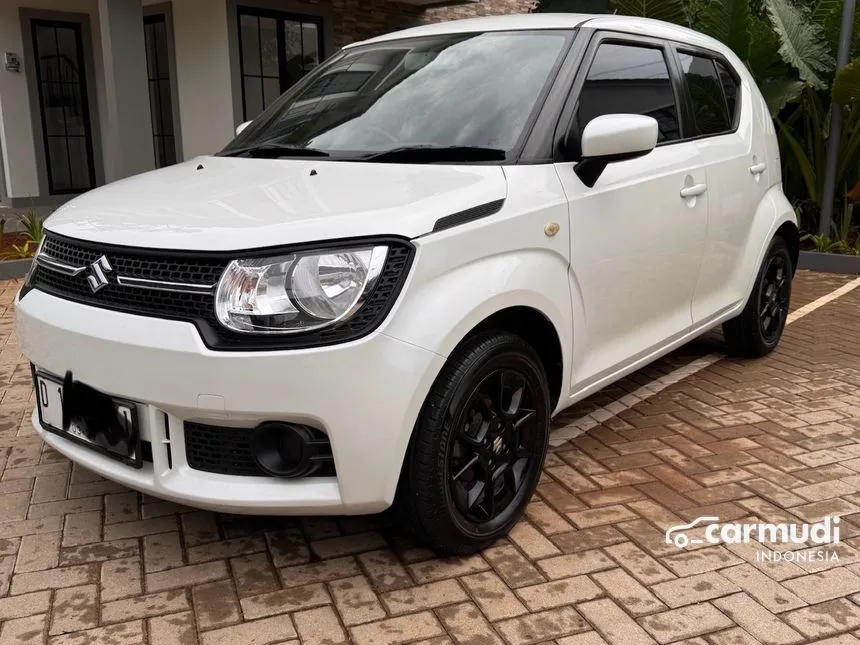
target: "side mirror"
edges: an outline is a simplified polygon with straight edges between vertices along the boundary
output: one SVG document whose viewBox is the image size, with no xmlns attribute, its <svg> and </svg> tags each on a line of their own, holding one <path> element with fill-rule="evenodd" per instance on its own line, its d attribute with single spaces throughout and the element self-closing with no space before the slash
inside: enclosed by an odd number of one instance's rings
<svg viewBox="0 0 860 645">
<path fill-rule="evenodd" d="M 244 129 L 246 129 L 251 123 L 251 121 L 247 121 L 243 123 L 242 123 L 236 127 L 235 133 L 237 137 Z"/>
<path fill-rule="evenodd" d="M 631 159 L 646 155 L 656 147 L 658 136 L 658 123 L 654 118 L 635 114 L 607 114 L 595 118 L 588 122 L 583 131 L 580 142 L 581 161 L 573 168 L 585 185 L 592 188 L 608 164 Z"/>
</svg>

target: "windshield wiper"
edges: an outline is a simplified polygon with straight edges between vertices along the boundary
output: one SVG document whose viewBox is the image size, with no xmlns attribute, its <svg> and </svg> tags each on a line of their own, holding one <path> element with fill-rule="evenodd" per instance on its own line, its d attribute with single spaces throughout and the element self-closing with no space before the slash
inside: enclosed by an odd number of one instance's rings
<svg viewBox="0 0 860 645">
<path fill-rule="evenodd" d="M 289 144 L 267 142 L 227 151 L 219 154 L 222 156 L 246 156 L 256 158 L 263 158 L 300 157 L 330 157 L 329 153 L 321 150 Z"/>
<path fill-rule="evenodd" d="M 360 161 L 412 163 L 433 162 L 469 162 L 492 161 L 503 161 L 507 158 L 506 151 L 499 149 L 474 146 L 405 146 L 385 151 L 370 154 L 359 157 Z"/>
</svg>

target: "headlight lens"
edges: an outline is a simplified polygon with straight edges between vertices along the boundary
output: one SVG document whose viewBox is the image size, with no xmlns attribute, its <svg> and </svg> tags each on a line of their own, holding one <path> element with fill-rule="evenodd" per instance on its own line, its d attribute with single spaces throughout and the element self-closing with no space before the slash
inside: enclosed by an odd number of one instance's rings
<svg viewBox="0 0 860 645">
<path fill-rule="evenodd" d="M 216 294 L 216 315 L 221 324 L 234 331 L 261 334 L 280 334 L 310 331 L 347 319 L 357 312 L 375 285 L 384 267 L 389 247 L 380 245 L 296 253 L 277 257 L 235 260 L 229 264 L 219 282 Z"/>
</svg>

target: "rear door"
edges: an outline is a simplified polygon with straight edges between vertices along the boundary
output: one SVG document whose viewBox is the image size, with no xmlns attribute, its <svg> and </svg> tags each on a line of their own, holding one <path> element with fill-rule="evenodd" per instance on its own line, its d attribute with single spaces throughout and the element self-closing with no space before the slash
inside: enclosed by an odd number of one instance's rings
<svg viewBox="0 0 860 645">
<path fill-rule="evenodd" d="M 578 388 L 586 387 L 661 349 L 691 328 L 691 302 L 701 259 L 706 230 L 709 194 L 702 160 L 696 143 L 682 140 L 682 88 L 668 43 L 660 40 L 610 32 L 595 33 L 572 91 L 575 108 L 568 127 L 579 133 L 592 118 L 611 113 L 636 113 L 654 117 L 659 123 L 658 147 L 643 157 L 610 164 L 591 189 L 582 183 L 574 170 L 574 161 L 555 165 L 569 202 L 572 288 L 579 301 L 575 301 L 574 380 Z"/>
<path fill-rule="evenodd" d="M 676 48 L 677 61 L 684 77 L 694 141 L 704 162 L 709 194 L 708 230 L 699 277 L 692 303 L 692 317 L 695 324 L 703 323 L 738 303 L 743 297 L 749 277 L 742 260 L 756 208 L 766 193 L 769 183 L 767 151 L 764 144 L 765 139 L 757 130 L 748 93 L 743 91 L 740 78 L 726 59 L 714 52 L 679 44 Z"/>
</svg>

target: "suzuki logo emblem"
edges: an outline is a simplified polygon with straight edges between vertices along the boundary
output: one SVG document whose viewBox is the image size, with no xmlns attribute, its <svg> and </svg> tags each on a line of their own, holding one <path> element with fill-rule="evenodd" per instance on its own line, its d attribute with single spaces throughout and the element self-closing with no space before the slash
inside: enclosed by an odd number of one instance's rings
<svg viewBox="0 0 860 645">
<path fill-rule="evenodd" d="M 106 274 L 112 272 L 112 268 L 106 256 L 102 255 L 101 257 L 89 266 L 90 273 L 87 277 L 87 281 L 92 291 L 95 293 L 109 284 Z"/>
</svg>

